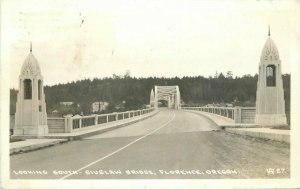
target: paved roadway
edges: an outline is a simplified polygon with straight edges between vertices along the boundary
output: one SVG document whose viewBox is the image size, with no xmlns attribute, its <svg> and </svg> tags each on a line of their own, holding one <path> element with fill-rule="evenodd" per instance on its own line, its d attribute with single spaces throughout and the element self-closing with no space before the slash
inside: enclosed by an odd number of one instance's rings
<svg viewBox="0 0 300 189">
<path fill-rule="evenodd" d="M 190 178 L 205 178 L 209 179 L 214 178 L 284 178 L 289 177 L 289 145 L 277 142 L 266 141 L 227 133 L 219 130 L 215 124 L 204 117 L 188 112 L 162 109 L 158 114 L 150 118 L 132 125 L 81 140 L 69 142 L 64 144 L 27 153 L 10 156 L 11 178 L 17 179 L 119 179 L 144 178 L 148 179 L 169 178 Z"/>
</svg>

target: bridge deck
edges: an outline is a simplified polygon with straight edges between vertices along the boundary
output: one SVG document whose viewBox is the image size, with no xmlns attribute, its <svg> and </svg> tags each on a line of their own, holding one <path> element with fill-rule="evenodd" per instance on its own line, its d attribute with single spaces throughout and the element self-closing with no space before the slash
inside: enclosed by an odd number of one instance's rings
<svg viewBox="0 0 300 189">
<path fill-rule="evenodd" d="M 19 154 L 11 156 L 11 177 L 16 178 L 57 179 L 61 178 L 66 179 L 90 179 L 145 178 L 149 179 L 154 178 L 277 178 L 275 177 L 284 178 L 289 177 L 289 146 L 285 144 L 266 141 L 255 140 L 255 141 L 222 131 L 214 131 L 216 127 L 211 121 L 202 116 L 183 111 L 162 110 L 156 116 L 123 128 L 99 135 L 87 138 L 83 140 L 71 142 L 51 148 L 48 148 L 23 154 Z M 42 175 L 38 174 L 16 174 L 21 170 L 46 170 L 47 174 Z M 275 167 L 284 168 L 283 174 L 271 175 L 266 173 L 266 169 Z M 78 171 L 77 174 L 70 174 L 66 172 L 57 173 L 64 170 L 67 171 Z M 192 170 L 196 170 L 195 174 L 190 174 Z M 181 172 L 174 173 L 175 170 L 181 170 Z M 218 174 L 217 170 L 221 170 Z M 227 171 L 226 175 L 223 171 Z"/>
</svg>

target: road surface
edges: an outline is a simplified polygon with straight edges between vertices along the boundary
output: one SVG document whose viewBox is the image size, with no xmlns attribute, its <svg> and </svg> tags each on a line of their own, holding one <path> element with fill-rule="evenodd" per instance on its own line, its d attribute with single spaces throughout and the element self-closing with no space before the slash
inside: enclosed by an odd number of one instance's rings
<svg viewBox="0 0 300 189">
<path fill-rule="evenodd" d="M 262 140 L 231 134 L 221 130 L 211 121 L 200 115 L 188 112 L 163 109 L 157 115 L 140 122 L 102 134 L 52 147 L 26 153 L 10 156 L 11 175 L 12 179 L 165 179 L 196 179 L 241 178 L 287 178 L 290 174 L 289 144 Z"/>
</svg>

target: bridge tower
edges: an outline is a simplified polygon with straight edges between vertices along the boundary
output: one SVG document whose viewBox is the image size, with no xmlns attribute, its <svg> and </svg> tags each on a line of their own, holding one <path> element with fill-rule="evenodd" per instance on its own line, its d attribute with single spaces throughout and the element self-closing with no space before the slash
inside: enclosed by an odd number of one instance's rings
<svg viewBox="0 0 300 189">
<path fill-rule="evenodd" d="M 20 74 L 19 79 L 19 90 L 17 96 L 15 119 L 14 135 L 18 136 L 23 135 L 38 136 L 42 136 L 48 133 L 47 119 L 45 98 L 43 84 L 43 79 L 40 68 L 38 62 L 34 56 L 32 52 L 32 45 L 30 45 L 30 52 L 29 54 L 23 63 Z"/>
<path fill-rule="evenodd" d="M 260 125 L 283 125 L 287 124 L 287 121 L 285 113 L 285 106 L 283 86 L 281 71 L 281 61 L 279 57 L 278 49 L 273 41 L 270 36 L 270 27 L 269 29 L 269 33 L 261 54 L 259 68 L 259 73 L 257 85 L 256 104 L 256 113 L 255 122 Z"/>
</svg>

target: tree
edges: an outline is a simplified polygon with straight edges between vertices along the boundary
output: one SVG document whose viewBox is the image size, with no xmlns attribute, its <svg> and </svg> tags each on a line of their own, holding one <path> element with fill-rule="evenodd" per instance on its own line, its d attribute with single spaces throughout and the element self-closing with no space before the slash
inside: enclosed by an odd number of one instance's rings
<svg viewBox="0 0 300 189">
<path fill-rule="evenodd" d="M 124 73 L 124 78 L 130 78 L 131 77 L 130 74 L 130 70 L 126 70 L 125 75 Z"/>
<path fill-rule="evenodd" d="M 226 73 L 226 78 L 221 72 L 215 77 L 204 77 L 200 76 L 194 77 L 189 77 L 177 78 L 179 77 L 167 78 L 161 77 L 137 78 L 131 77 L 129 72 L 122 77 L 115 74 L 111 77 L 99 79 L 100 78 L 95 78 L 92 80 L 86 79 L 65 84 L 59 84 L 52 86 L 45 86 L 44 90 L 45 94 L 48 114 L 57 109 L 58 105 L 63 101 L 70 101 L 81 105 L 73 113 L 83 112 L 86 114 L 91 113 L 91 103 L 98 101 L 103 101 L 107 102 L 111 105 L 106 112 L 107 113 L 116 111 L 115 106 L 125 101 L 125 109 L 128 110 L 138 109 L 149 103 L 150 92 L 154 85 L 163 85 L 167 82 L 168 85 L 178 85 L 181 95 L 182 100 L 189 105 L 205 105 L 209 103 L 234 103 L 238 105 L 254 104 L 256 96 L 256 91 L 258 75 L 253 76 L 247 75 L 240 77 L 236 76 L 233 78 L 230 71 Z M 287 112 L 290 108 L 290 74 L 285 74 L 282 76 L 283 80 L 284 94 Z M 10 113 L 14 115 L 16 106 L 17 90 L 11 88 L 10 95 Z"/>
<path fill-rule="evenodd" d="M 226 78 L 228 78 L 232 79 L 233 77 L 233 75 L 232 71 L 228 71 L 226 74 Z"/>
</svg>

